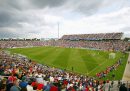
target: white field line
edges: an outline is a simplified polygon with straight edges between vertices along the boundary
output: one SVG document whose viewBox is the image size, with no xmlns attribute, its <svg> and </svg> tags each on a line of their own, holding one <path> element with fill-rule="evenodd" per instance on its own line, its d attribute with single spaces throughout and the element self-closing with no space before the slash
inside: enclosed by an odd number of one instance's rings
<svg viewBox="0 0 130 91">
<path fill-rule="evenodd" d="M 108 60 L 105 61 L 99 65 L 89 72 L 87 73 L 89 74 L 94 71 L 100 66 L 106 63 L 107 61 Z"/>
</svg>

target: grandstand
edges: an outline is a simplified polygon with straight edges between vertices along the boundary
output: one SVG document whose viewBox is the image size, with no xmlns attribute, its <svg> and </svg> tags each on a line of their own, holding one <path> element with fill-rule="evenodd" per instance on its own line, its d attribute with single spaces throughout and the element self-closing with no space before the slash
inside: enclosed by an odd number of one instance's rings
<svg viewBox="0 0 130 91">
<path fill-rule="evenodd" d="M 129 49 L 129 42 L 127 41 L 125 41 L 121 39 L 123 34 L 124 33 L 101 33 L 97 34 L 86 34 L 68 35 L 64 35 L 61 39 L 57 40 L 49 40 L 45 41 L 35 40 L 21 40 L 23 41 L 17 40 L 5 40 L 7 41 L 1 40 L 0 43 L 0 48 L 7 48 L 20 47 L 24 47 L 41 46 L 55 46 L 68 47 L 72 47 L 87 48 L 91 49 L 106 50 L 107 50 L 124 51 Z"/>
<path fill-rule="evenodd" d="M 85 34 L 71 35 L 65 35 L 60 39 L 65 40 L 121 40 L 123 33 L 101 33 L 97 34 Z"/>
<path fill-rule="evenodd" d="M 122 40 L 123 33 L 101 33 L 97 34 L 87 34 L 71 35 L 64 35 L 61 39 L 63 43 L 63 41 L 66 42 L 61 44 L 66 44 L 66 46 L 75 47 L 80 47 L 93 49 L 108 50 L 115 50 L 115 51 L 119 50 L 121 51 L 128 50 L 129 46 L 128 45 L 128 41 L 126 41 Z"/>
</svg>

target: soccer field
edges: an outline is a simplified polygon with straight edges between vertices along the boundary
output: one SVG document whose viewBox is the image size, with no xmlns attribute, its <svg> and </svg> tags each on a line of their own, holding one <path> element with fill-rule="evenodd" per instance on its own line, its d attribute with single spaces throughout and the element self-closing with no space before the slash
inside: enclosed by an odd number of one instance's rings
<svg viewBox="0 0 130 91">
<path fill-rule="evenodd" d="M 116 62 L 122 57 L 123 60 L 122 65 L 119 66 L 117 70 L 113 71 L 116 75 L 116 78 L 114 79 L 121 79 L 125 68 L 127 57 L 128 59 L 128 55 L 129 54 L 125 55 L 120 52 L 116 52 L 116 58 L 114 59 L 109 59 L 109 53 L 112 53 L 107 51 L 92 50 L 84 49 L 68 48 L 50 47 L 33 47 L 31 48 L 21 48 L 7 49 L 13 53 L 18 53 L 26 56 L 34 61 L 39 62 L 37 63 L 45 64 L 49 66 L 58 68 L 65 69 L 69 71 L 72 71 L 72 67 L 73 67 L 73 71 L 76 73 L 92 76 L 95 76 L 96 73 L 103 71 L 107 68 L 105 67 L 111 66 Z M 109 76 L 113 73 L 109 73 L 107 78 L 110 79 L 111 79 L 111 76 Z"/>
</svg>

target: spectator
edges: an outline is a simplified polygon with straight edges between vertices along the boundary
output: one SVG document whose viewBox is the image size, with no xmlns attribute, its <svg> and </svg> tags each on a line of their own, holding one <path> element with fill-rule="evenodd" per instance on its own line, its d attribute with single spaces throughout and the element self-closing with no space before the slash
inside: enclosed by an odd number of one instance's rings
<svg viewBox="0 0 130 91">
<path fill-rule="evenodd" d="M 29 81 L 27 87 L 27 91 L 33 91 L 33 86 L 32 88 L 31 83 L 33 82 Z"/>
<path fill-rule="evenodd" d="M 125 87 L 125 83 L 124 83 L 120 86 L 119 91 L 127 91 L 127 88 Z"/>
<path fill-rule="evenodd" d="M 22 89 L 19 87 L 19 83 L 17 79 L 15 80 L 14 81 L 13 85 L 10 90 L 11 91 L 20 91 Z"/>
</svg>

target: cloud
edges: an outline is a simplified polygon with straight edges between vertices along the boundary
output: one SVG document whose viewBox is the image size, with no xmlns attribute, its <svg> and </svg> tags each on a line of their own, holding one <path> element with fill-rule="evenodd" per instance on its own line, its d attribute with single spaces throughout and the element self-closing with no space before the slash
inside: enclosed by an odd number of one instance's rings
<svg viewBox="0 0 130 91">
<path fill-rule="evenodd" d="M 124 32 L 124 36 L 126 37 L 130 37 L 130 26 L 126 26 L 128 27 L 124 27 L 120 29 L 120 31 Z"/>
<path fill-rule="evenodd" d="M 130 11 L 129 13 L 130 8 L 124 8 L 118 11 L 105 14 L 98 14 L 87 17 L 83 17 L 79 19 L 74 21 L 75 20 L 71 21 L 73 20 L 67 21 L 65 21 L 63 25 L 64 25 L 63 30 L 63 31 L 67 31 L 66 32 L 62 32 L 62 34 L 67 33 L 65 34 L 73 33 L 71 34 L 78 33 L 76 34 L 81 33 L 99 33 L 114 32 L 126 32 L 124 33 L 128 32 L 130 30 L 127 29 L 128 30 L 128 31 L 126 31 L 126 28 L 128 28 L 129 28 L 130 24 Z"/>
<path fill-rule="evenodd" d="M 17 31 L 11 28 L 0 28 L 0 38 L 17 38 L 18 36 Z"/>
<path fill-rule="evenodd" d="M 74 2 L 75 7 L 74 10 L 76 12 L 80 12 L 86 15 L 91 15 L 96 13 L 94 12 L 96 12 L 101 8 L 102 2 L 105 0 L 90 0 L 92 1 L 88 0 L 81 0 L 80 2 L 75 4 Z"/>
<path fill-rule="evenodd" d="M 41 8 L 50 7 L 50 8 L 62 6 L 64 4 L 65 4 L 66 1 L 69 1 L 67 0 L 37 0 L 39 1 L 35 0 L 30 0 L 33 6 L 39 8 Z"/>
<path fill-rule="evenodd" d="M 122 31 L 126 32 L 130 32 L 130 26 L 126 27 L 125 27 L 121 29 Z"/>
<path fill-rule="evenodd" d="M 46 7 L 52 8 L 62 6 L 64 3 L 65 5 L 65 2 L 69 1 L 67 0 L 0 0 L 1 6 L 5 8 L 11 8 L 22 11 L 24 10 L 33 9 L 42 9 Z"/>
<path fill-rule="evenodd" d="M 1 10 L 0 15 L 0 27 L 3 27 L 8 26 L 12 23 L 10 22 L 12 18 L 10 14 L 6 12 L 2 12 Z"/>
<path fill-rule="evenodd" d="M 0 0 L 0 38 L 5 37 L 26 37 L 31 38 L 35 37 L 39 38 L 44 37 L 57 37 L 57 24 L 59 21 L 60 25 L 60 36 L 65 35 L 63 34 L 82 33 L 88 33 L 109 32 L 124 32 L 126 33 L 129 28 L 130 24 L 129 19 L 130 21 L 130 1 L 128 0 L 100 0 L 71 0 Z"/>
</svg>

